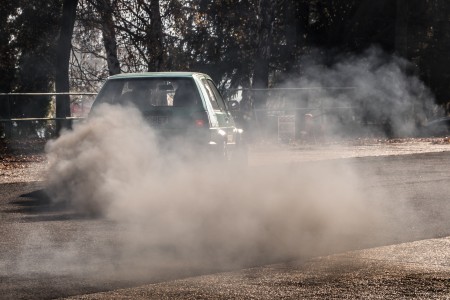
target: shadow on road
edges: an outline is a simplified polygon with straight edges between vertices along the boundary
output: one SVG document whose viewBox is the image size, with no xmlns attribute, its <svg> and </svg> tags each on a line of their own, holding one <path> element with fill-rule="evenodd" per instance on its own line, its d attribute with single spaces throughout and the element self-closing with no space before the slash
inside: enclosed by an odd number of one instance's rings
<svg viewBox="0 0 450 300">
<path fill-rule="evenodd" d="M 5 210 L 6 213 L 17 214 L 23 214 L 22 220 L 28 222 L 62 221 L 75 220 L 92 219 L 92 216 L 88 216 L 73 212 L 69 204 L 67 203 L 53 203 L 45 189 L 39 189 L 28 193 L 22 194 L 17 198 L 9 203 L 13 208 Z"/>
</svg>

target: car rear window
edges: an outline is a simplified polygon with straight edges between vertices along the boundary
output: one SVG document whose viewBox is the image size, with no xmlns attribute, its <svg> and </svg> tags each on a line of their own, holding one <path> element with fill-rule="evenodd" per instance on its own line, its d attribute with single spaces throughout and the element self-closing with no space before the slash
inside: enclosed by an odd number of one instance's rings
<svg viewBox="0 0 450 300">
<path fill-rule="evenodd" d="M 201 106 L 202 102 L 195 83 L 192 78 L 132 78 L 128 79 L 123 78 L 108 80 L 95 101 L 94 106 L 103 103 L 126 105 L 131 104 L 143 111 L 150 110 L 155 107 L 190 107 Z"/>
</svg>

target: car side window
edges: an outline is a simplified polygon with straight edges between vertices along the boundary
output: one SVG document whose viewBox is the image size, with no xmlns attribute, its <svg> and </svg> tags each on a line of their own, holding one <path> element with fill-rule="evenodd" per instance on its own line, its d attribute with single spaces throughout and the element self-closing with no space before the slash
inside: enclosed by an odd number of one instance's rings
<svg viewBox="0 0 450 300">
<path fill-rule="evenodd" d="M 111 80 L 106 82 L 106 83 L 100 92 L 96 100 L 93 105 L 96 106 L 102 103 L 106 103 L 113 104 L 117 102 L 119 97 L 123 92 L 124 87 L 124 83 L 122 81 L 118 80 Z"/>
<path fill-rule="evenodd" d="M 222 108 L 220 107 L 213 89 L 210 85 L 207 79 L 202 79 L 202 83 L 207 93 L 209 99 L 214 110 L 219 110 Z"/>
<path fill-rule="evenodd" d="M 220 93 L 216 87 L 213 81 L 208 79 L 207 82 L 212 91 L 220 109 L 220 110 L 225 111 L 227 110 L 226 106 Z"/>
</svg>

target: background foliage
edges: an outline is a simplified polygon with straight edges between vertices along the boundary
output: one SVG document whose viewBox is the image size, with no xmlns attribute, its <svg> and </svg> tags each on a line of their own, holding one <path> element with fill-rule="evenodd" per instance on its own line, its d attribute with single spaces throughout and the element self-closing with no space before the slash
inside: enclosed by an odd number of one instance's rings
<svg viewBox="0 0 450 300">
<path fill-rule="evenodd" d="M 332 65 L 343 54 L 359 54 L 376 45 L 388 55 L 397 55 L 412 62 L 411 69 L 434 93 L 437 104 L 446 107 L 450 100 L 449 78 L 450 74 L 450 19 L 450 2 L 442 0 L 200 0 L 7 0 L 0 3 L 0 92 L 50 92 L 67 90 L 66 80 L 71 91 L 97 91 L 100 83 L 109 75 L 125 72 L 184 70 L 206 72 L 223 88 L 278 87 L 294 76 L 302 76 L 305 55 L 321 57 L 322 63 Z M 12 116 L 43 116 L 47 114 L 49 101 L 29 101 L 25 99 L 13 107 Z M 60 60 L 64 51 L 70 51 L 69 76 L 59 83 L 66 64 Z M 69 26 L 67 8 L 76 4 L 76 14 L 73 31 L 65 27 Z M 0 101 L 0 117 L 5 117 L 7 110 L 5 102 Z M 72 48 L 64 48 L 64 37 L 70 34 Z"/>
</svg>

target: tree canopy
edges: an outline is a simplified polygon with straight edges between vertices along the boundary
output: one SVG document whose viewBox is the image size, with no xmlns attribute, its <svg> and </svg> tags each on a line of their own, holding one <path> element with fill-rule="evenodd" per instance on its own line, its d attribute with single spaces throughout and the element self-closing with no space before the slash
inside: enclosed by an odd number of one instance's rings
<svg viewBox="0 0 450 300">
<path fill-rule="evenodd" d="M 450 47 L 449 30 L 450 2 L 442 0 L 379 0 L 185 0 L 13 0 L 0 2 L 0 92 L 97 91 L 101 82 L 109 75 L 126 72 L 184 70 L 207 72 L 223 88 L 262 88 L 280 85 L 293 76 L 301 76 L 305 68 L 303 56 L 317 54 L 325 64 L 334 64 L 342 54 L 361 53 L 375 45 L 389 55 L 396 55 L 412 62 L 413 72 L 423 80 L 435 95 L 437 104 L 444 105 L 450 102 L 450 89 L 447 80 L 450 76 L 448 51 Z M 45 115 L 49 104 L 31 104 L 27 105 L 17 105 L 15 115 Z M 73 20 L 66 8 L 71 5 L 77 5 Z M 2 101 L 0 111 L 4 117 L 6 109 Z"/>
</svg>

